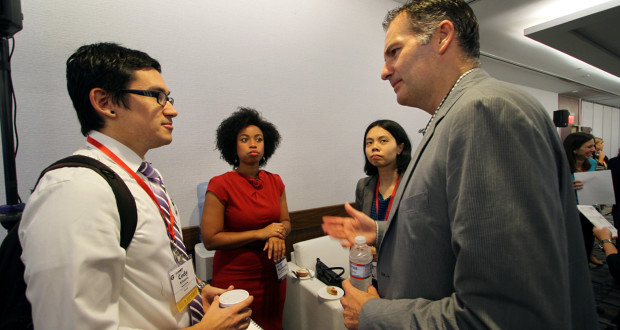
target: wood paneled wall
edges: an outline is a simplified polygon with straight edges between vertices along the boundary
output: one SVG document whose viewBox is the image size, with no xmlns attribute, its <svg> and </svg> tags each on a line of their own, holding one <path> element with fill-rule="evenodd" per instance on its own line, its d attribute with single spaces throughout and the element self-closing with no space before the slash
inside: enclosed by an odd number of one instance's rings
<svg viewBox="0 0 620 330">
<path fill-rule="evenodd" d="M 337 216 L 347 216 L 343 204 L 290 212 L 291 224 L 292 230 L 286 240 L 286 255 L 288 260 L 290 260 L 290 252 L 294 243 L 318 237 L 325 235 L 321 227 L 322 221 L 322 217 L 326 215 Z M 191 227 L 185 227 L 182 231 L 184 243 L 189 254 L 194 254 L 194 247 L 200 240 L 200 233 L 198 225 Z"/>
</svg>

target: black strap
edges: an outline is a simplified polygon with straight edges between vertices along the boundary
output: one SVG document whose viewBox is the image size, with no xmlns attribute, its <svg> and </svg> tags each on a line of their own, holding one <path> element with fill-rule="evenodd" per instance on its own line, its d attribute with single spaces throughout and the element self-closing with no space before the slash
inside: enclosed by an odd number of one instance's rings
<svg viewBox="0 0 620 330">
<path fill-rule="evenodd" d="M 329 267 L 331 268 L 327 268 L 327 270 L 335 271 L 333 272 L 336 273 L 335 270 L 339 270 L 340 272 L 339 274 L 335 274 L 339 277 L 343 275 L 344 273 L 344 268 L 342 267 Z"/>
<path fill-rule="evenodd" d="M 89 168 L 102 176 L 109 184 L 115 196 L 117 206 L 120 218 L 121 227 L 120 230 L 120 245 L 123 249 L 127 249 L 131 242 L 137 225 L 137 210 L 134 198 L 129 189 L 122 179 L 111 169 L 107 166 L 99 161 L 90 157 L 81 155 L 73 155 L 62 159 L 54 163 L 43 170 L 36 182 L 35 187 L 43 176 L 48 172 L 59 168 L 68 167 L 84 167 Z"/>
</svg>

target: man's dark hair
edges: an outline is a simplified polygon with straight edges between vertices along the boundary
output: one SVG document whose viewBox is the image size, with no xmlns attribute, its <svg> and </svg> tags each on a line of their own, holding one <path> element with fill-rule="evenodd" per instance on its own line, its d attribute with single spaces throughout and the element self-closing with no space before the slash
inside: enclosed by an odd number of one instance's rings
<svg viewBox="0 0 620 330">
<path fill-rule="evenodd" d="M 392 21 L 401 13 L 406 14 L 410 23 L 411 29 L 418 37 L 420 44 L 427 44 L 430 40 L 431 36 L 443 20 L 448 20 L 452 22 L 454 26 L 457 39 L 460 45 L 470 60 L 478 61 L 480 54 L 479 29 L 477 18 L 468 4 L 461 0 L 414 0 L 388 12 L 384 20 L 383 25 L 384 29 L 387 30 Z"/>
<path fill-rule="evenodd" d="M 259 162 L 259 166 L 264 166 L 273 154 L 279 145 L 281 137 L 275 126 L 262 118 L 259 112 L 254 109 L 246 107 L 239 107 L 238 110 L 231 114 L 228 118 L 224 119 L 217 129 L 216 134 L 216 148 L 220 151 L 221 157 L 224 160 L 235 168 L 239 166 L 239 160 L 237 154 L 237 136 L 243 129 L 251 125 L 257 126 L 262 132 L 264 140 L 264 153 L 263 157 Z"/>
<path fill-rule="evenodd" d="M 404 144 L 403 150 L 400 155 L 397 155 L 397 171 L 400 175 L 406 170 L 411 159 L 411 149 L 412 149 L 410 141 L 404 129 L 397 122 L 390 120 L 377 120 L 368 126 L 364 134 L 363 148 L 365 163 L 364 170 L 367 175 L 371 176 L 378 173 L 378 169 L 368 161 L 365 153 L 366 137 L 369 131 L 373 128 L 378 126 L 389 132 L 394 138 L 397 145 Z"/>
<path fill-rule="evenodd" d="M 568 135 L 564 140 L 563 144 L 565 151 L 569 164 L 571 173 L 574 173 L 576 170 L 576 159 L 574 151 L 580 148 L 587 142 L 594 139 L 594 136 L 588 133 L 580 132 L 576 132 Z M 583 164 L 583 169 L 587 171 L 590 169 L 591 165 L 589 161 L 585 161 Z"/>
<path fill-rule="evenodd" d="M 89 96 L 91 90 L 95 88 L 101 88 L 111 93 L 113 102 L 127 107 L 125 99 L 126 94 L 119 91 L 126 88 L 134 78 L 134 71 L 146 68 L 152 68 L 161 73 L 161 67 L 158 61 L 143 52 L 126 48 L 114 43 L 99 43 L 81 46 L 77 51 L 68 58 L 66 65 L 67 88 L 80 122 L 82 135 L 86 136 L 91 130 L 98 130 L 104 126 L 104 121 L 92 106 Z"/>
</svg>

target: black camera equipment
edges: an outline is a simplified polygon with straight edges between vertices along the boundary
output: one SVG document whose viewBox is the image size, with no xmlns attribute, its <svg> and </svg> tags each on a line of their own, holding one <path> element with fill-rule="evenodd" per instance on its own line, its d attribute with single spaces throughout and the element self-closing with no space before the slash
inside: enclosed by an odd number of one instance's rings
<svg viewBox="0 0 620 330">
<path fill-rule="evenodd" d="M 3 227 L 8 230 L 14 226 L 19 220 L 25 204 L 19 202 L 15 158 L 15 147 L 12 114 L 13 104 L 13 89 L 11 77 L 9 46 L 9 40 L 16 33 L 22 29 L 23 16 L 21 10 L 21 5 L 20 0 L 0 0 L 0 118 L 3 158 L 5 186 L 7 204 L 0 206 L 0 221 Z"/>
</svg>

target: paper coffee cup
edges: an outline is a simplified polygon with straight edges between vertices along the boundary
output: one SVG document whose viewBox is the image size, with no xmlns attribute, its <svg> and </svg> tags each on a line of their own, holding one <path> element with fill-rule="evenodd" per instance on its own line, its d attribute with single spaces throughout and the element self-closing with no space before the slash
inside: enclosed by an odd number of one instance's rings
<svg viewBox="0 0 620 330">
<path fill-rule="evenodd" d="M 248 298 L 250 296 L 249 295 L 248 291 L 241 289 L 235 289 L 226 292 L 221 295 L 220 296 L 220 307 L 229 307 L 234 305 Z"/>
</svg>

